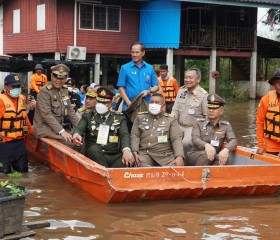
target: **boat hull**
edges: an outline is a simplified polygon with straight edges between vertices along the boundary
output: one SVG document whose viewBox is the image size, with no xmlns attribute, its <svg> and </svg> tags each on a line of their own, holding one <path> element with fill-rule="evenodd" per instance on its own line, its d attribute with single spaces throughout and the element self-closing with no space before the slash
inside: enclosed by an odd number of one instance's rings
<svg viewBox="0 0 280 240">
<path fill-rule="evenodd" d="M 149 200 L 178 199 L 189 198 L 200 198 L 214 196 L 261 195 L 274 193 L 280 189 L 280 159 L 271 155 L 254 155 L 250 149 L 239 147 L 230 157 L 229 163 L 233 165 L 221 166 L 179 167 L 173 167 L 127 168 L 109 169 L 98 164 L 79 153 L 53 139 L 44 138 L 37 140 L 32 135 L 26 138 L 26 143 L 29 153 L 42 160 L 49 162 L 51 167 L 56 171 L 64 174 L 70 181 L 75 183 L 95 197 L 105 203 L 114 202 L 131 202 Z"/>
</svg>

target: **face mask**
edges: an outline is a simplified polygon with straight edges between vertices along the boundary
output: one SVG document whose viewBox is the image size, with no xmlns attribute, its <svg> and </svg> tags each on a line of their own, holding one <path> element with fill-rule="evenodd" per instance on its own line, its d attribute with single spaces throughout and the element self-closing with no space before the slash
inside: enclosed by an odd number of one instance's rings
<svg viewBox="0 0 280 240">
<path fill-rule="evenodd" d="M 101 103 L 97 103 L 96 105 L 96 109 L 97 113 L 102 114 L 103 114 L 107 112 L 108 112 L 108 107 L 105 105 Z"/>
<path fill-rule="evenodd" d="M 161 105 L 157 104 L 149 104 L 149 112 L 153 115 L 158 115 L 161 111 Z"/>
<path fill-rule="evenodd" d="M 11 89 L 9 92 L 9 95 L 13 98 L 17 98 L 21 93 L 21 88 L 13 88 L 15 89 Z"/>
<path fill-rule="evenodd" d="M 73 91 L 73 88 L 72 87 L 68 87 L 68 91 L 71 92 Z"/>
</svg>

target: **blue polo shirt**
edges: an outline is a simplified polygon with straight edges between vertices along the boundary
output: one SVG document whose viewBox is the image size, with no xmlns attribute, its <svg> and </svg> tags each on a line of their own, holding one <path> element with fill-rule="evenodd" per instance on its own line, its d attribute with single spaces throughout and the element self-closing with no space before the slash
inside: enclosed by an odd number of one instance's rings
<svg viewBox="0 0 280 240">
<path fill-rule="evenodd" d="M 134 98 L 144 90 L 150 90 L 150 88 L 154 86 L 158 86 L 158 83 L 156 75 L 153 66 L 149 64 L 142 60 L 142 64 L 140 68 L 136 65 L 134 61 L 129 62 L 129 63 L 122 65 L 119 76 L 117 86 L 119 87 L 123 87 L 126 89 L 126 93 L 130 101 L 133 101 Z M 148 103 L 150 100 L 150 95 L 149 95 L 145 97 L 145 99 Z M 126 105 L 125 101 L 123 105 L 123 110 L 125 110 L 126 106 Z"/>
</svg>

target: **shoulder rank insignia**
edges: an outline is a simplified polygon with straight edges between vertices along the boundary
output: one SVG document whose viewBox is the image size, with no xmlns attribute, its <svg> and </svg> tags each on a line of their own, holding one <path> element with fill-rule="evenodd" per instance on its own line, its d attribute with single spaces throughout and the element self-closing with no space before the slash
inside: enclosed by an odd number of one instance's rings
<svg viewBox="0 0 280 240">
<path fill-rule="evenodd" d="M 179 88 L 181 89 L 185 88 L 185 85 L 184 85 Z"/>
<path fill-rule="evenodd" d="M 51 90 L 53 86 L 51 85 L 53 84 L 49 84 L 49 86 L 48 84 L 46 88 L 49 90 Z"/>
<path fill-rule="evenodd" d="M 64 83 L 63 88 L 67 88 L 69 87 L 65 84 Z"/>
<path fill-rule="evenodd" d="M 221 121 L 221 124 L 228 125 L 229 125 L 229 122 L 227 121 Z"/>
<path fill-rule="evenodd" d="M 203 122 L 207 120 L 203 118 L 202 118 L 198 118 L 197 121 L 199 122 Z"/>
<path fill-rule="evenodd" d="M 205 89 L 201 88 L 201 92 L 205 94 L 209 94 L 208 93 Z"/>
<path fill-rule="evenodd" d="M 174 114 L 164 113 L 164 116 L 172 118 L 176 117 L 175 116 Z"/>
<path fill-rule="evenodd" d="M 148 114 L 150 112 L 146 111 L 144 112 L 138 112 L 138 115 Z"/>
</svg>

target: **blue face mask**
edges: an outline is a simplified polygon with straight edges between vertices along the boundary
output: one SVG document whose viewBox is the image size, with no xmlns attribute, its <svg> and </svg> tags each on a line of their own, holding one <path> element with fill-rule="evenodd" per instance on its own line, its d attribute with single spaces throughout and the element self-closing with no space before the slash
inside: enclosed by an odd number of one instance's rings
<svg viewBox="0 0 280 240">
<path fill-rule="evenodd" d="M 9 95 L 13 98 L 17 98 L 21 93 L 21 88 L 13 88 L 12 90 L 11 88 Z"/>
</svg>

